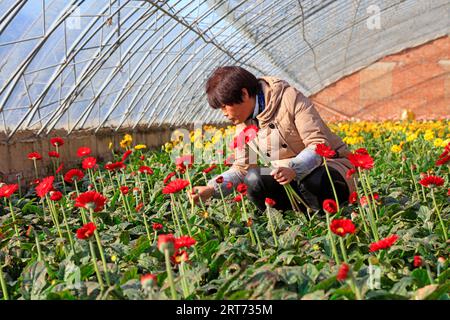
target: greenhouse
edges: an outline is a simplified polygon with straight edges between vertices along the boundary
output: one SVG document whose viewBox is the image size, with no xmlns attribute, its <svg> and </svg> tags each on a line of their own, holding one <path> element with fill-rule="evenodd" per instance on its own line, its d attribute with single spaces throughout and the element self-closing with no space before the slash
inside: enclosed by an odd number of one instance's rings
<svg viewBox="0 0 450 320">
<path fill-rule="evenodd" d="M 0 0 L 0 300 L 450 300 L 449 240 L 450 192 L 450 6 L 449 0 L 252 0 Z"/>
</svg>

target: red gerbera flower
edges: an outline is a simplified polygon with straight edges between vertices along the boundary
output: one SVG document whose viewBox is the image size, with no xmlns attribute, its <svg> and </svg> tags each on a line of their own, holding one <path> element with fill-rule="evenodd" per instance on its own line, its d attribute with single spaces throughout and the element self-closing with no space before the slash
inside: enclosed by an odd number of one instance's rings
<svg viewBox="0 0 450 320">
<path fill-rule="evenodd" d="M 154 231 L 161 230 L 163 227 L 163 225 L 159 223 L 155 223 L 157 222 L 153 223 L 152 227 Z"/>
<path fill-rule="evenodd" d="M 59 201 L 63 196 L 61 192 L 57 191 L 50 191 L 50 199 L 53 201 Z"/>
<path fill-rule="evenodd" d="M 33 160 L 41 160 L 42 158 L 42 156 L 37 152 L 32 152 L 28 154 L 28 159 Z"/>
<path fill-rule="evenodd" d="M 220 176 L 215 179 L 216 183 L 221 184 L 222 184 L 224 180 L 223 176 Z"/>
<path fill-rule="evenodd" d="M 398 237 L 397 235 L 393 235 L 386 238 L 380 240 L 369 245 L 370 252 L 374 252 L 383 249 L 387 249 L 391 247 L 398 239 Z"/>
<path fill-rule="evenodd" d="M 87 156 L 91 154 L 91 149 L 88 147 L 80 147 L 77 151 L 77 156 L 81 158 L 85 156 Z"/>
<path fill-rule="evenodd" d="M 238 194 L 240 195 L 238 195 L 232 200 L 235 202 L 241 202 L 243 199 L 242 195 Z"/>
<path fill-rule="evenodd" d="M 187 262 L 189 261 L 189 257 L 188 253 L 184 250 L 179 250 L 175 252 L 173 256 L 172 254 L 171 261 L 175 264 L 180 264 L 183 260 L 183 262 Z"/>
<path fill-rule="evenodd" d="M 58 152 L 54 151 L 49 151 L 48 154 L 49 157 L 58 158 L 60 157 L 60 154 Z"/>
<path fill-rule="evenodd" d="M 226 185 L 227 190 L 228 189 L 232 189 L 233 187 L 233 183 L 232 182 L 228 182 Z"/>
<path fill-rule="evenodd" d="M 129 192 L 129 187 L 125 186 L 121 186 L 120 188 L 120 192 L 124 195 L 128 194 Z"/>
<path fill-rule="evenodd" d="M 196 244 L 196 240 L 194 238 L 187 236 L 181 236 L 177 238 L 176 237 L 174 242 L 175 248 L 175 250 L 177 250 L 184 247 L 188 248 Z"/>
<path fill-rule="evenodd" d="M 419 181 L 420 184 L 426 187 L 432 188 L 436 187 L 441 186 L 444 184 L 445 180 L 439 176 L 429 175 L 427 176 L 426 176 Z"/>
<path fill-rule="evenodd" d="M 323 203 L 323 209 L 328 212 L 328 213 L 333 214 L 337 212 L 337 205 L 335 201 L 336 200 L 330 199 L 325 199 Z"/>
<path fill-rule="evenodd" d="M 84 208 L 88 210 L 93 209 L 94 212 L 102 211 L 106 202 L 106 198 L 101 194 L 95 191 L 86 191 L 88 192 L 81 193 L 75 200 L 75 207 L 79 207 Z"/>
<path fill-rule="evenodd" d="M 141 173 L 147 174 L 151 174 L 150 175 L 154 173 L 152 169 L 150 167 L 146 166 L 142 166 L 137 170 Z"/>
<path fill-rule="evenodd" d="M 83 171 L 82 171 L 78 169 L 71 169 L 65 174 L 64 179 L 65 181 L 69 183 L 73 183 L 75 181 L 80 181 L 82 178 L 83 180 L 84 175 Z"/>
<path fill-rule="evenodd" d="M 357 199 L 358 201 L 358 196 L 357 192 L 353 191 L 355 192 L 352 192 L 349 196 L 349 200 L 348 200 L 350 204 L 352 204 L 356 203 Z"/>
<path fill-rule="evenodd" d="M 210 172 L 216 168 L 217 168 L 217 165 L 214 164 L 209 167 L 203 170 L 204 173 L 206 174 Z"/>
<path fill-rule="evenodd" d="M 64 145 L 64 140 L 60 137 L 53 137 L 55 138 L 51 138 L 50 141 L 51 144 L 56 147 L 57 145 L 58 147 Z"/>
<path fill-rule="evenodd" d="M 356 174 L 356 170 L 352 168 L 353 169 L 349 169 L 346 173 L 346 179 L 350 179 L 355 172 Z"/>
<path fill-rule="evenodd" d="M 422 266 L 423 262 L 423 260 L 421 256 L 415 255 L 417 256 L 414 256 L 413 264 L 415 268 L 416 267 L 417 268 Z"/>
<path fill-rule="evenodd" d="M 36 194 L 41 198 L 45 197 L 53 188 L 54 176 L 50 176 L 45 178 L 36 186 Z"/>
<path fill-rule="evenodd" d="M 315 152 L 319 155 L 325 158 L 333 158 L 336 154 L 336 152 L 330 147 L 325 144 L 321 143 L 323 144 L 317 144 L 316 147 Z"/>
<path fill-rule="evenodd" d="M 248 189 L 246 184 L 245 183 L 241 183 L 237 186 L 236 190 L 240 193 L 244 195 L 248 194 L 247 193 L 247 189 Z"/>
<path fill-rule="evenodd" d="M 18 190 L 18 186 L 17 184 L 13 184 L 7 185 L 7 184 L 1 187 L 0 188 L 0 197 L 9 198 Z"/>
<path fill-rule="evenodd" d="M 347 278 L 349 270 L 349 266 L 345 263 L 342 263 L 342 264 L 339 269 L 337 274 L 336 279 L 339 281 L 343 281 Z"/>
<path fill-rule="evenodd" d="M 189 185 L 189 181 L 182 179 L 177 179 L 168 183 L 163 189 L 163 194 L 171 194 L 176 193 L 182 190 L 187 186 Z"/>
<path fill-rule="evenodd" d="M 435 164 L 438 166 L 440 166 L 448 163 L 449 161 L 450 163 L 450 156 L 449 151 L 444 151 L 444 152 L 439 158 L 436 162 Z"/>
<path fill-rule="evenodd" d="M 270 207 L 274 207 L 276 204 L 275 200 L 274 200 L 270 198 L 265 198 L 265 202 L 267 206 L 268 205 Z"/>
<path fill-rule="evenodd" d="M 176 172 L 170 172 L 165 178 L 163 181 L 164 184 L 168 184 L 167 183 L 172 177 L 176 175 Z"/>
<path fill-rule="evenodd" d="M 343 237 L 347 234 L 352 233 L 352 235 L 355 231 L 355 226 L 351 220 L 347 219 L 336 219 L 331 222 L 330 227 L 331 231 L 337 235 Z"/>
<path fill-rule="evenodd" d="M 90 238 L 94 233 L 96 229 L 96 227 L 94 223 L 90 222 L 84 225 L 76 231 L 76 235 L 78 239 L 84 240 Z"/>
<path fill-rule="evenodd" d="M 86 170 L 91 169 L 92 169 L 96 166 L 97 160 L 95 157 L 88 157 L 84 159 L 83 158 L 82 164 L 82 168 Z"/>
<path fill-rule="evenodd" d="M 128 150 L 123 154 L 122 159 L 121 161 L 123 162 L 131 155 L 133 151 L 132 150 Z"/>
<path fill-rule="evenodd" d="M 110 163 L 106 164 L 105 167 L 108 171 L 113 171 L 123 169 L 127 168 L 126 167 L 126 166 L 123 162 L 119 161 L 120 162 Z"/>
<path fill-rule="evenodd" d="M 355 154 L 369 155 L 369 154 L 366 148 L 360 148 L 354 151 Z"/>
<path fill-rule="evenodd" d="M 349 160 L 355 167 L 367 170 L 373 168 L 374 164 L 374 160 L 371 156 L 367 154 L 356 153 L 354 154 L 349 154 L 348 157 Z"/>
</svg>

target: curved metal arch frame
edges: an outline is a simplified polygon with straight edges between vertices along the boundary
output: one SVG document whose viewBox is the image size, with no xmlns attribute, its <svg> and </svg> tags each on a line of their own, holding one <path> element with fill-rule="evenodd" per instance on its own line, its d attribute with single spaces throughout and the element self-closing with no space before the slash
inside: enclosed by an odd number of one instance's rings
<svg viewBox="0 0 450 320">
<path fill-rule="evenodd" d="M 142 99 L 146 95 L 149 90 L 153 88 L 153 92 L 149 95 L 152 96 L 154 92 L 158 89 L 159 85 L 162 81 L 163 78 L 160 78 L 160 82 L 158 84 L 154 84 L 146 90 L 136 102 L 135 101 L 141 92 L 137 92 L 130 103 L 127 109 L 127 113 L 130 114 Z M 178 39 L 182 39 L 183 35 L 189 34 L 190 29 L 186 29 L 180 33 L 178 37 L 172 41 L 167 45 L 167 48 L 170 48 L 178 43 Z M 159 54 L 159 60 L 154 62 L 157 64 L 165 57 Z M 121 126 L 125 120 L 125 118 L 123 118 L 120 123 L 116 130 L 120 129 Z M 152 75 L 153 74 L 148 74 L 144 81 L 145 84 Z M 198 36 L 197 38 L 191 41 L 191 45 L 195 44 L 196 40 L 197 42 L 199 38 Z M 204 15 L 208 14 L 213 12 L 213 10 L 208 10 Z M 214 24 L 208 28 L 208 30 L 212 28 L 215 24 Z M 150 66 L 149 66 L 143 71 L 145 72 Z M 221 21 L 219 19 L 216 24 Z M 181 57 L 178 53 L 177 57 Z M 161 76 L 161 72 L 157 77 Z M 242 3 L 246 2 L 244 0 Z"/>
<path fill-rule="evenodd" d="M 100 25 L 97 29 L 92 35 L 85 40 L 82 46 L 78 50 L 74 51 L 79 44 L 88 33 L 90 29 L 100 18 L 99 16 L 98 18 L 91 21 L 91 22 L 81 35 L 74 42 L 68 51 L 66 57 L 62 60 L 60 60 L 59 67 L 52 75 L 47 83 L 47 85 L 36 100 L 31 104 L 29 112 L 22 118 L 13 130 L 8 136 L 8 139 L 10 139 L 28 117 L 27 127 L 29 125 L 33 118 L 36 111 L 39 109 L 52 85 L 56 82 L 59 77 L 66 69 L 74 58 L 84 47 L 102 28 L 106 24 L 106 20 L 102 25 Z M 106 6 L 100 11 L 106 12 L 110 6 L 112 2 Z M 132 0 L 128 0 L 121 8 L 125 6 L 125 4 Z M 118 0 L 113 0 L 114 3 Z M 121 9 L 119 8 L 116 12 Z M 76 86 L 76 83 L 73 85 Z"/>
<path fill-rule="evenodd" d="M 211 62 L 216 63 L 216 57 L 222 53 L 218 51 L 213 49 L 206 54 L 204 58 L 197 63 L 192 69 L 189 75 L 186 76 L 185 80 L 190 79 L 192 75 L 196 72 L 199 67 L 203 65 L 205 70 L 209 68 L 212 64 Z M 184 88 L 182 87 L 177 90 L 177 92 L 172 96 L 175 97 L 168 101 L 167 105 L 171 105 L 176 97 L 179 97 L 179 93 Z M 171 115 L 175 115 L 177 112 L 180 104 L 178 102 Z M 148 122 L 148 128 L 156 121 L 156 116 Z M 238 29 L 229 37 L 231 38 L 240 32 L 240 29 Z M 185 96 L 185 94 L 178 99 L 182 102 Z M 240 42 L 244 40 L 239 38 L 238 38 L 235 42 Z M 193 83 L 197 82 L 199 75 L 194 79 Z M 207 58 L 209 60 L 208 64 L 204 63 Z M 167 108 L 165 115 L 163 113 L 163 117 L 167 114 L 168 110 Z M 228 60 L 225 55 L 224 60 L 226 61 Z M 170 123 L 173 119 L 172 117 L 169 120 Z M 209 59 L 210 54 L 213 56 Z M 235 45 L 234 41 L 231 45 Z M 249 53 L 247 52 L 244 56 Z M 187 64 L 189 61 L 187 61 L 186 66 Z M 159 113 L 158 116 L 159 118 Z"/>
<path fill-rule="evenodd" d="M 95 132 L 99 130 L 104 123 L 106 123 L 109 117 L 114 111 L 118 106 L 127 93 L 135 87 L 128 85 L 124 87 L 116 97 L 110 108 L 99 124 Z M 141 67 L 141 62 L 145 61 L 151 53 L 150 50 L 141 60 L 137 65 L 135 71 L 141 70 L 141 74 L 137 78 L 133 80 L 133 83 L 137 83 L 137 82 L 153 64 L 153 62 L 148 65 L 143 69 Z M 131 105 L 134 101 L 138 97 L 140 93 L 141 88 L 135 95 L 132 100 L 128 105 L 125 113 L 128 113 Z M 158 41 L 153 44 L 153 48 L 157 46 L 164 38 L 165 34 L 163 34 L 158 40 Z M 177 27 L 177 25 L 175 22 L 171 27 L 166 33 L 169 33 Z M 142 83 L 147 83 L 147 81 L 151 75 L 145 79 Z M 174 41 L 179 39 L 180 35 L 173 40 Z M 168 21 L 162 26 L 165 26 Z M 162 53 L 158 54 L 159 57 Z M 133 72 L 133 78 L 135 73 Z M 181 10 L 185 8 L 184 6 Z"/>
<path fill-rule="evenodd" d="M 21 65 L 17 68 L 15 73 L 8 79 L 4 85 L 0 90 L 0 96 L 6 94 L 0 103 L 0 113 L 3 109 L 16 86 L 24 71 L 30 64 L 35 56 L 45 43 L 51 35 L 65 20 L 65 18 L 71 14 L 76 8 L 86 0 L 72 0 L 72 4 L 69 4 L 66 8 L 58 17 L 49 29 L 48 34 L 44 36 L 38 44 L 34 48 L 30 53 L 23 61 Z M 64 19 L 61 18 L 64 17 Z"/>
<path fill-rule="evenodd" d="M 46 129 L 48 134 L 52 130 L 59 120 L 70 107 L 69 103 L 74 101 L 76 97 L 80 94 L 89 83 L 90 80 L 95 76 L 97 71 L 101 69 L 101 66 L 109 60 L 103 58 L 109 54 L 110 56 L 121 46 L 115 45 L 130 36 L 135 30 L 131 27 L 118 37 L 115 43 L 106 50 L 102 51 L 101 48 L 96 52 L 103 53 L 99 57 L 95 53 L 96 59 L 92 59 L 90 64 L 86 66 L 82 72 L 81 78 L 78 82 L 78 85 L 73 86 L 70 93 L 66 96 L 60 107 L 36 134 L 39 135 Z M 132 25 L 138 25 L 137 28 L 145 22 L 145 19 L 141 19 L 151 10 L 147 9 L 144 13 L 139 16 L 139 18 L 134 21 Z M 138 8 L 124 18 L 124 22 L 131 18 L 140 8 Z M 107 41 L 108 41 L 114 36 L 118 29 L 115 29 L 109 35 Z"/>
<path fill-rule="evenodd" d="M 252 52 L 252 56 L 251 54 L 247 59 L 242 62 L 239 63 L 242 65 L 246 65 L 247 61 L 254 57 L 255 56 L 259 53 L 259 50 L 255 50 L 254 52 L 250 51 L 246 53 L 248 54 L 251 52 Z M 178 102 L 175 107 L 175 108 L 177 111 L 180 106 L 180 105 L 183 101 L 186 95 L 189 94 L 189 91 L 186 91 L 184 95 L 181 96 Z M 199 88 L 202 84 L 200 82 L 195 88 L 194 92 L 195 91 L 199 89 Z M 198 75 L 194 80 L 193 83 L 196 83 L 199 77 Z M 204 97 L 204 93 L 203 95 L 200 95 L 199 98 L 200 99 Z M 196 101 L 192 104 L 196 105 L 197 103 L 197 101 Z M 227 59 L 226 61 L 225 59 L 224 63 L 228 63 Z M 184 120 L 180 120 L 184 125 Z M 276 69 L 276 67 L 275 67 L 270 70 L 272 70 Z M 174 121 L 178 121 L 179 120 L 174 120 Z M 204 114 L 200 115 L 203 116 L 203 115 Z M 183 115 L 180 116 L 183 117 Z M 253 61 L 256 62 L 258 61 Z"/>
<path fill-rule="evenodd" d="M 114 78 L 120 71 L 123 65 L 129 62 L 136 53 L 138 53 L 138 50 L 144 46 L 153 36 L 150 32 L 144 31 L 141 35 L 136 38 L 123 55 L 127 58 L 119 61 L 117 66 L 114 68 L 112 70 L 108 76 L 108 78 L 102 86 L 86 109 L 85 114 L 78 118 L 75 122 L 73 126 L 69 129 L 68 134 L 69 134 L 75 129 L 77 125 L 81 122 L 80 127 L 83 127 L 94 107 L 96 102 L 99 100 L 101 95 L 106 88 L 112 83 Z M 155 42 L 151 48 L 147 49 L 147 52 L 144 56 L 136 65 L 136 66 L 131 74 L 131 78 L 140 69 L 142 64 L 151 52 L 156 46 L 159 41 Z M 150 36 L 130 55 L 127 54 L 134 49 L 135 45 L 140 42 L 145 35 Z M 111 113 L 116 109 L 112 107 L 115 105 L 113 102 L 113 106 L 111 106 L 104 119 L 107 119 Z M 147 28 L 153 27 L 163 15 L 162 13 L 157 19 L 150 24 Z M 165 25 L 169 23 L 169 20 L 163 23 L 156 31 L 163 29 Z M 107 92 L 106 95 L 111 94 L 111 92 Z M 122 90 L 117 90 L 118 93 Z M 98 125 L 101 126 L 104 122 Z M 129 87 L 127 84 L 125 87 Z"/>
<path fill-rule="evenodd" d="M 208 59 L 215 62 L 214 57 L 210 58 L 209 59 L 209 55 L 216 53 L 216 54 L 220 54 L 220 52 L 212 49 L 205 55 L 203 59 L 198 62 L 184 80 L 188 80 L 200 65 L 205 64 L 204 60 Z M 167 86 L 165 86 L 164 90 L 155 102 L 156 106 L 155 108 L 159 108 L 159 104 L 164 98 L 166 93 L 169 89 L 171 84 L 176 80 L 177 74 L 175 74 Z M 148 128 L 160 117 L 165 118 L 170 109 L 166 109 L 164 113 L 161 116 L 161 112 L 164 110 L 160 110 L 158 114 L 151 119 L 148 119 L 149 121 L 147 126 Z M 173 101 L 178 95 L 182 88 L 179 88 L 176 93 L 172 95 L 172 99 L 168 100 L 167 105 L 171 105 Z M 190 62 L 194 57 L 195 53 L 193 54 L 185 64 L 181 67 L 179 71 L 183 70 L 184 68 L 188 66 Z M 239 27 L 234 33 L 229 36 L 229 38 L 232 38 L 241 31 Z M 232 46 L 236 44 L 235 43 L 243 41 L 243 39 L 237 38 L 236 41 L 231 44 Z M 204 44 L 201 48 L 196 50 L 203 50 L 208 44 Z M 176 108 L 172 112 L 172 116 L 178 113 Z M 134 128 L 138 125 L 139 121 L 136 121 Z M 273 6 L 277 6 L 275 2 L 273 2 Z M 148 103 L 149 105 L 152 101 L 150 99 Z M 171 122 L 172 117 L 171 117 L 168 122 Z M 259 17 L 255 17 L 252 19 L 256 19 Z M 226 29 L 222 31 L 223 33 Z M 250 23 L 254 20 L 251 20 Z"/>
<path fill-rule="evenodd" d="M 135 122 L 132 128 L 134 129 L 139 123 L 142 119 L 150 107 L 151 103 L 153 101 L 153 97 L 158 97 L 155 103 L 156 105 L 151 114 L 148 115 L 149 118 L 155 118 L 159 116 L 159 113 L 156 117 L 152 117 L 157 110 L 159 106 L 160 101 L 163 99 L 164 95 L 167 91 L 172 83 L 176 80 L 177 74 L 176 72 L 167 84 L 169 85 L 165 85 L 162 93 L 156 94 L 158 90 L 161 86 L 157 85 L 151 94 L 149 99 L 145 106 L 141 109 L 141 115 Z M 199 36 L 191 41 L 191 43 L 186 46 L 183 51 L 182 51 L 172 60 L 169 71 L 173 70 L 172 69 L 186 51 L 199 40 Z M 198 48 L 178 71 L 178 73 L 185 68 L 195 55 L 197 53 L 204 49 L 209 43 L 204 43 L 202 47 Z M 228 24 L 228 27 L 221 30 L 216 36 L 220 35 L 232 26 Z M 213 48 L 214 51 L 219 52 Z M 148 128 L 151 124 L 149 122 Z M 207 29 L 205 32 L 209 30 Z M 236 34 L 237 32 L 233 33 Z"/>
</svg>

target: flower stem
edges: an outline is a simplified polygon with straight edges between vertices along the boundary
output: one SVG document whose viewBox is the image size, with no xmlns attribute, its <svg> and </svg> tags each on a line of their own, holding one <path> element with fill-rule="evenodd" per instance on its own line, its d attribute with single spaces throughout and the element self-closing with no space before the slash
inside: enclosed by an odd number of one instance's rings
<svg viewBox="0 0 450 320">
<path fill-rule="evenodd" d="M 337 210 L 339 213 L 340 209 L 339 202 L 335 188 L 334 183 L 331 177 L 331 175 L 328 168 L 327 161 L 325 157 L 323 157 L 323 160 L 326 172 L 330 182 L 337 206 Z"/>
<path fill-rule="evenodd" d="M 101 290 L 102 292 L 104 289 L 104 283 L 97 265 L 97 259 L 93 243 L 90 239 L 89 241 L 89 245 L 91 253 L 92 260 L 97 277 Z"/>
<path fill-rule="evenodd" d="M 166 266 L 167 277 L 169 282 L 171 294 L 173 300 L 177 300 L 178 299 L 177 294 L 175 287 L 174 282 L 172 271 L 170 263 L 170 254 L 168 249 L 164 249 L 165 262 Z"/>
<path fill-rule="evenodd" d="M 15 233 L 18 238 L 19 236 L 19 234 L 18 229 L 16 223 L 16 219 L 12 204 L 12 202 L 10 198 L 8 198 L 9 202 L 10 213 L 11 213 L 12 218 L 14 226 Z"/>
<path fill-rule="evenodd" d="M 245 205 L 244 200 L 243 198 L 241 202 L 242 204 L 243 211 L 245 222 L 247 225 L 248 223 L 248 216 Z M 251 227 L 252 226 L 248 226 L 249 232 L 251 237 L 252 245 L 256 245 L 256 241 Z"/>
<path fill-rule="evenodd" d="M 110 281 L 107 266 L 105 257 L 99 234 L 97 228 L 94 232 L 94 235 L 96 240 L 100 255 L 103 266 L 104 269 L 106 282 L 109 287 L 110 285 Z M 89 208 L 91 221 L 95 224 L 96 224 L 93 214 L 93 209 L 91 208 L 90 210 Z"/>
<path fill-rule="evenodd" d="M 38 254 L 38 261 L 43 261 L 41 248 L 38 235 L 37 234 L 33 229 L 33 231 L 35 239 L 36 246 Z"/>
<path fill-rule="evenodd" d="M 63 220 L 65 225 L 69 240 L 70 245 L 73 252 L 75 252 L 74 244 L 70 229 L 69 227 L 67 218 L 63 205 L 61 205 L 61 211 L 63 216 Z"/>
<path fill-rule="evenodd" d="M 339 240 L 342 253 L 345 263 L 349 264 L 348 263 L 348 259 L 345 247 L 344 242 L 342 237 L 339 237 Z"/>
<path fill-rule="evenodd" d="M 182 285 L 183 295 L 185 299 L 189 296 L 189 291 L 187 281 L 185 274 L 185 262 L 183 261 L 181 261 L 180 268 L 180 272 Z"/>
<path fill-rule="evenodd" d="M 447 228 L 446 228 L 441 216 L 440 211 L 438 208 L 435 197 L 433 188 L 431 188 L 431 192 L 435 209 L 439 219 L 442 229 L 445 241 L 448 241 Z"/>
<path fill-rule="evenodd" d="M 5 279 L 4 280 L 3 269 L 3 265 L 0 264 L 0 282 L 3 295 L 3 299 L 5 300 L 9 300 L 9 296 Z"/>
<path fill-rule="evenodd" d="M 272 234 L 274 241 L 275 247 L 278 247 L 278 241 L 274 225 L 272 221 L 272 219 L 269 207 L 267 205 L 266 212 L 267 216 L 269 225 L 272 232 Z"/>
<path fill-rule="evenodd" d="M 340 265 L 340 262 L 333 236 L 330 226 L 330 219 L 329 214 L 326 210 L 325 212 L 326 214 L 327 228 L 328 236 L 332 250 L 333 255 L 335 259 L 336 265 Z"/>
</svg>

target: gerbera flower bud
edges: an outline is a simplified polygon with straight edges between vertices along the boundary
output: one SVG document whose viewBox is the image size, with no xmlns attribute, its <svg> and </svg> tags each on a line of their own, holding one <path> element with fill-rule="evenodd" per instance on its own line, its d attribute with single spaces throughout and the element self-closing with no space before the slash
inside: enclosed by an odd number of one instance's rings
<svg viewBox="0 0 450 320">
<path fill-rule="evenodd" d="M 175 246 L 175 238 L 173 234 L 161 234 L 158 236 L 157 245 L 158 248 L 163 254 L 165 250 L 168 250 L 170 255 L 171 254 L 174 252 Z"/>
<path fill-rule="evenodd" d="M 275 200 L 274 200 L 270 198 L 265 198 L 265 201 L 266 205 L 270 207 L 274 207 L 276 204 Z"/>
<path fill-rule="evenodd" d="M 215 179 L 216 183 L 220 184 L 223 183 L 224 179 L 223 176 L 220 176 Z"/>
<path fill-rule="evenodd" d="M 414 267 L 419 268 L 417 267 L 421 267 L 423 263 L 423 260 L 421 256 L 416 255 L 413 259 L 413 263 Z"/>
<path fill-rule="evenodd" d="M 337 274 L 336 279 L 339 281 L 343 281 L 347 278 L 349 270 L 350 270 L 349 266 L 345 263 L 342 263 L 342 264 L 339 269 Z"/>
<path fill-rule="evenodd" d="M 330 199 L 325 199 L 323 203 L 323 210 L 331 214 L 333 214 L 337 212 L 337 205 L 335 201 L 336 200 Z"/>
<path fill-rule="evenodd" d="M 154 231 L 161 230 L 163 227 L 163 225 L 159 223 L 155 223 L 157 222 L 153 223 L 152 227 Z"/>
<path fill-rule="evenodd" d="M 247 193 L 247 189 L 248 189 L 246 184 L 245 183 L 241 183 L 237 186 L 236 190 L 243 195 L 246 195 Z"/>
<path fill-rule="evenodd" d="M 155 287 L 157 284 L 157 279 L 156 275 L 150 274 L 146 274 L 141 276 L 140 281 L 143 288 L 148 288 Z"/>
</svg>

